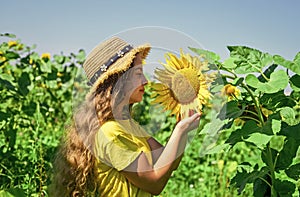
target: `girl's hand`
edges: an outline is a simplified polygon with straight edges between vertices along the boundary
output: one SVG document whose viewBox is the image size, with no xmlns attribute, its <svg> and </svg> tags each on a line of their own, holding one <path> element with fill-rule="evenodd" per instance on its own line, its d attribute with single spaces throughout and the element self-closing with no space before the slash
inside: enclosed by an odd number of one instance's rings
<svg viewBox="0 0 300 197">
<path fill-rule="evenodd" d="M 187 118 L 181 120 L 177 123 L 176 128 L 178 128 L 181 132 L 186 133 L 192 130 L 197 128 L 199 124 L 200 120 L 200 118 L 201 114 L 199 113 L 193 113 L 195 114 L 190 113 L 190 116 Z"/>
</svg>

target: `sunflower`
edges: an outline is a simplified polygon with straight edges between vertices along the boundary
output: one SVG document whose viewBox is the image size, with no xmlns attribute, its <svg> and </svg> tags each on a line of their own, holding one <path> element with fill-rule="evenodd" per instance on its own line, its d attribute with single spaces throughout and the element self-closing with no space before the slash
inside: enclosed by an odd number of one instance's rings
<svg viewBox="0 0 300 197">
<path fill-rule="evenodd" d="M 45 60 L 49 60 L 51 57 L 50 53 L 43 53 L 41 56 L 41 58 Z"/>
<path fill-rule="evenodd" d="M 240 91 L 237 87 L 230 84 L 226 84 L 222 89 L 222 95 L 227 96 L 229 102 L 230 101 L 236 99 L 240 96 Z"/>
<path fill-rule="evenodd" d="M 155 77 L 160 83 L 152 83 L 151 86 L 153 91 L 151 97 L 155 99 L 151 102 L 161 104 L 164 106 L 164 110 L 170 110 L 171 114 L 175 114 L 177 118 L 181 117 L 182 118 L 187 117 L 190 109 L 196 110 L 197 112 L 201 112 L 204 105 L 207 105 L 209 100 L 212 96 L 209 91 L 210 85 L 214 78 L 214 74 L 210 74 L 203 72 L 208 70 L 208 63 L 205 61 L 201 61 L 199 57 L 194 57 L 188 54 L 184 54 L 181 50 L 179 59 L 175 54 L 169 53 L 165 54 L 166 63 L 160 63 L 163 65 L 164 69 L 157 68 L 154 72 L 155 73 Z"/>
</svg>

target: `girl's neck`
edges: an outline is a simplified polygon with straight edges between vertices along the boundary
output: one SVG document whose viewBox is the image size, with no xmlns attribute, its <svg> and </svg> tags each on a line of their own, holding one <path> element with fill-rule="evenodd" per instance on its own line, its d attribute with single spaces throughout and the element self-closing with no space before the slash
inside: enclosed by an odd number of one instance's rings
<svg viewBox="0 0 300 197">
<path fill-rule="evenodd" d="M 125 120 L 130 119 L 131 115 L 130 117 L 130 111 L 131 105 L 122 105 L 124 106 L 120 106 L 116 107 L 113 113 L 114 118 L 120 120 Z"/>
</svg>

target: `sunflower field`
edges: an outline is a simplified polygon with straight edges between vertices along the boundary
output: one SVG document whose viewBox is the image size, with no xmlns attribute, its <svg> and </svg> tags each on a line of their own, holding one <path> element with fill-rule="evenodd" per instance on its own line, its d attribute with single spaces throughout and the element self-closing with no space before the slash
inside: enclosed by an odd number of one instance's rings
<svg viewBox="0 0 300 197">
<path fill-rule="evenodd" d="M 190 48 L 190 55 L 205 61 L 206 65 L 218 75 L 218 79 L 211 82 L 209 90 L 212 94 L 210 101 L 203 106 L 199 128 L 191 134 L 189 144 L 179 168 L 174 172 L 166 187 L 160 196 L 197 196 L 220 197 L 245 196 L 299 196 L 300 190 L 300 155 L 299 150 L 300 138 L 300 52 L 296 54 L 294 60 L 287 60 L 279 55 L 274 55 L 244 46 L 227 46 L 231 56 L 222 62 L 219 56 L 213 52 L 194 48 Z M 48 188 L 51 183 L 52 163 L 65 126 L 71 116 L 75 99 L 83 97 L 85 86 L 81 82 L 82 78 L 78 74 L 87 54 L 81 49 L 77 53 L 53 55 L 48 53 L 39 54 L 34 46 L 28 46 L 11 34 L 1 34 L 0 53 L 0 90 L 1 94 L 0 111 L 0 197 L 21 196 L 48 196 Z M 143 125 L 152 131 L 157 131 L 153 134 L 162 144 L 166 142 L 176 123 L 176 117 L 168 110 L 162 112 L 150 110 L 154 99 L 152 93 L 154 91 L 150 85 L 146 90 L 142 102 L 134 106 L 132 116 Z"/>
</svg>

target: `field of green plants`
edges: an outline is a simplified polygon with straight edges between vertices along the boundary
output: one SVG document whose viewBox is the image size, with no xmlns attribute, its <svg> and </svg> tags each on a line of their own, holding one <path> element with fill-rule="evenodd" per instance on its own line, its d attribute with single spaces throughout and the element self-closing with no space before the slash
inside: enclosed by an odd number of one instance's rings
<svg viewBox="0 0 300 197">
<path fill-rule="evenodd" d="M 205 107 L 198 130 L 193 133 L 181 164 L 168 183 L 161 196 L 197 196 L 220 197 L 245 196 L 268 196 L 277 197 L 300 196 L 300 154 L 298 150 L 300 145 L 300 52 L 296 54 L 294 60 L 287 60 L 283 57 L 243 46 L 227 46 L 231 56 L 222 63 L 218 54 L 200 49 L 190 48 L 191 55 L 199 55 L 208 61 L 221 77 L 213 83 L 211 90 L 214 94 L 214 105 Z M 82 98 L 85 87 L 78 75 L 86 55 L 82 49 L 76 53 L 55 55 L 46 53 L 40 54 L 36 51 L 35 46 L 28 46 L 12 34 L 1 34 L 0 53 L 0 91 L 1 95 L 0 110 L 0 197 L 13 196 L 48 196 L 48 188 L 51 183 L 52 167 L 52 162 L 61 137 L 64 133 L 64 128 L 71 116 L 75 98 Z M 153 134 L 161 143 L 165 143 L 169 136 L 176 121 L 174 117 L 168 116 L 168 112 L 163 113 L 150 111 L 151 96 L 148 88 L 142 102 L 134 107 L 133 117 L 151 130 L 158 131 Z M 157 128 L 158 122 L 161 127 Z"/>
</svg>

